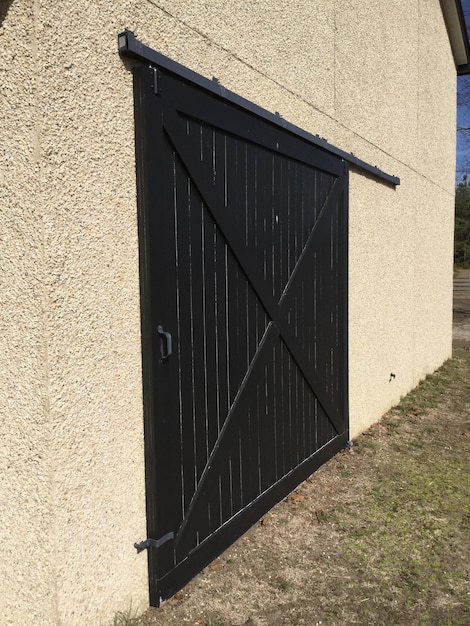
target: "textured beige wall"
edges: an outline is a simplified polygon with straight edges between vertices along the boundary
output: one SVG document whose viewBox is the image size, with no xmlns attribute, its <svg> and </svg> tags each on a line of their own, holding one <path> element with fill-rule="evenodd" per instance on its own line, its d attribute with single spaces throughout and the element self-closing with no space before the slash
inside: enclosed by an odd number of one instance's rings
<svg viewBox="0 0 470 626">
<path fill-rule="evenodd" d="M 40 106 L 42 113 L 41 147 L 42 155 L 42 185 L 47 191 L 47 211 L 44 221 L 46 256 L 45 269 L 48 280 L 48 305 L 51 418 L 53 426 L 55 471 L 53 475 L 55 538 L 57 546 L 57 598 L 59 619 L 66 625 L 107 618 L 114 610 L 128 608 L 131 599 L 135 607 L 148 603 L 146 559 L 136 554 L 133 543 L 146 537 L 144 491 L 139 298 L 133 131 L 132 85 L 130 76 L 116 54 L 116 34 L 119 30 L 112 3 L 67 2 L 41 2 L 39 12 L 39 70 L 41 78 Z"/>
<path fill-rule="evenodd" d="M 438 2 L 408 3 L 404 15 L 414 14 L 416 18 L 402 24 L 404 33 L 414 28 L 416 34 L 407 44 L 407 72 L 397 72 L 387 54 L 388 45 L 377 46 L 377 50 L 385 50 L 385 69 L 366 123 L 360 115 L 357 124 L 351 119 L 350 125 L 358 129 L 364 124 L 360 136 L 367 136 L 380 151 L 372 151 L 370 145 L 365 148 L 366 159 L 401 177 L 401 184 L 395 191 L 357 173 L 352 173 L 350 191 L 350 400 L 351 435 L 355 436 L 375 421 L 428 373 L 434 371 L 451 353 L 452 331 L 452 265 L 455 162 L 455 100 L 456 80 L 451 53 Z M 363 56 L 367 56 L 367 15 L 361 19 Z M 389 36 L 383 42 L 398 47 L 396 37 Z M 359 87 L 355 97 L 357 109 L 361 108 Z M 388 3 L 387 12 L 401 3 Z M 398 14 L 392 24 L 401 24 Z M 363 100 L 368 108 L 371 95 Z M 351 84 L 352 92 L 356 82 L 353 77 Z M 393 92 L 398 98 L 393 106 Z"/>
<path fill-rule="evenodd" d="M 364 429 L 450 354 L 455 104 L 455 71 L 438 0 L 394 0 L 390 2 L 347 0 L 233 2 L 225 0 L 101 0 L 98 4 L 82 0 L 14 0 L 0 29 L 1 116 L 7 122 L 0 126 L 2 201 L 1 295 L 0 482 L 0 624 L 79 624 L 112 622 L 113 611 L 147 603 L 146 555 L 137 555 L 132 543 L 145 537 L 145 511 L 140 358 L 138 260 L 136 220 L 132 76 L 117 54 L 117 32 L 128 26 L 146 44 L 208 77 L 217 76 L 224 86 L 402 179 L 396 190 L 353 169 L 350 190 L 350 402 L 352 435 Z"/>
<path fill-rule="evenodd" d="M 99 11 L 88 3 L 14 0 L 1 27 L 2 115 L 2 182 L 7 191 L 2 194 L 1 310 L 2 332 L 0 405 L 2 409 L 0 459 L 0 623 L 20 625 L 109 623 L 115 610 L 148 605 L 146 557 L 137 555 L 132 543 L 146 537 L 143 453 L 139 295 L 131 77 L 116 53 L 116 37 L 123 20 L 114 21 L 112 2 Z"/>
<path fill-rule="evenodd" d="M 352 437 L 364 430 L 411 389 L 428 373 L 432 372 L 451 354 L 452 324 L 452 284 L 453 195 L 416 173 L 404 168 L 396 172 L 402 177 L 402 184 L 395 191 L 353 171 L 351 175 L 350 198 L 350 271 L 349 275 L 350 361 L 350 416 Z"/>
<path fill-rule="evenodd" d="M 37 82 L 33 70 L 37 57 L 37 43 L 35 35 L 33 1 L 13 4 L 5 24 L 0 25 L 0 208 L 0 428 L 0 624 L 46 624 L 54 601 L 53 550 L 49 446 L 51 433 L 47 412 L 47 349 L 44 337 L 44 235 L 42 227 L 41 189 L 38 183 L 39 164 L 38 115 L 36 107 Z M 32 588 L 37 602 L 30 603 Z"/>
</svg>

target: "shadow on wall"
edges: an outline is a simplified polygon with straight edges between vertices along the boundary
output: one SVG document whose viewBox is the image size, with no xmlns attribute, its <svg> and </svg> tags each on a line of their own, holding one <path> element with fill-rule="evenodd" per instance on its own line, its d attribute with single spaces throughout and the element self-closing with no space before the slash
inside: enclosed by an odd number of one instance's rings
<svg viewBox="0 0 470 626">
<path fill-rule="evenodd" d="M 0 27 L 2 26 L 4 21 L 13 2 L 13 0 L 4 0 L 4 1 L 0 3 Z"/>
</svg>

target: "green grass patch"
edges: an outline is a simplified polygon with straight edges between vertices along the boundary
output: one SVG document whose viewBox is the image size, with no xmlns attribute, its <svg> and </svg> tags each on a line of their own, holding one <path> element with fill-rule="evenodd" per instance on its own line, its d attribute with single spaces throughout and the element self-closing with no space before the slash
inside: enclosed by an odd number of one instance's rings
<svg viewBox="0 0 470 626">
<path fill-rule="evenodd" d="M 470 394 L 470 382 L 465 374 L 470 364 L 470 350 L 457 350 L 455 357 L 447 361 L 435 372 L 426 376 L 406 397 L 401 398 L 400 403 L 394 407 L 387 423 L 392 427 L 397 427 L 397 423 L 393 419 L 394 414 L 411 417 L 418 417 L 428 410 L 436 407 L 439 402 L 449 389 L 458 387 L 458 392 L 453 398 L 453 407 L 460 407 L 462 398 Z"/>
<path fill-rule="evenodd" d="M 280 584 L 279 585 L 280 589 L 284 592 L 287 592 L 293 589 L 293 585 L 294 586 L 292 582 L 288 580 L 281 580 Z"/>
<path fill-rule="evenodd" d="M 119 611 L 115 613 L 113 622 L 113 626 L 141 626 L 143 622 L 140 616 L 136 615 L 132 608 L 132 604 L 127 611 L 123 612 Z"/>
</svg>

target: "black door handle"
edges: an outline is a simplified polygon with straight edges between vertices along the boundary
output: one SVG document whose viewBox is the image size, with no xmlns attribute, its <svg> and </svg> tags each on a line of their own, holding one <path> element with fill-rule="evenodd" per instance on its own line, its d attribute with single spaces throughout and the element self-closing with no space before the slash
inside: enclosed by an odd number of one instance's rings
<svg viewBox="0 0 470 626">
<path fill-rule="evenodd" d="M 157 331 L 164 341 L 165 345 L 165 349 L 162 348 L 162 351 L 160 361 L 165 361 L 171 356 L 172 352 L 172 338 L 171 333 L 165 331 L 161 325 L 157 326 Z"/>
</svg>

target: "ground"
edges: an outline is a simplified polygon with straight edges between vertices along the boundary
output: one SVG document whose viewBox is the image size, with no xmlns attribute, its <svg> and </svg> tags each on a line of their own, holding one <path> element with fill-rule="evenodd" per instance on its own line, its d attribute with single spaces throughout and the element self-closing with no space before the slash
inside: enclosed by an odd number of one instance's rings
<svg viewBox="0 0 470 626">
<path fill-rule="evenodd" d="M 117 616 L 114 623 L 160 626 L 229 626 L 400 625 L 453 626 L 470 624 L 470 488 L 468 476 L 470 451 L 470 294 L 454 302 L 454 358 L 426 380 L 376 425 L 357 439 L 352 449 L 338 454 L 300 486 L 162 608 L 151 609 L 137 621 L 124 621 L 125 616 Z"/>
<path fill-rule="evenodd" d="M 454 326 L 453 330 L 454 342 L 454 347 L 462 347 L 466 345 L 470 345 L 470 290 L 468 294 L 454 294 Z M 470 269 L 464 269 L 458 273 L 459 277 L 467 278 L 470 282 Z"/>
</svg>

